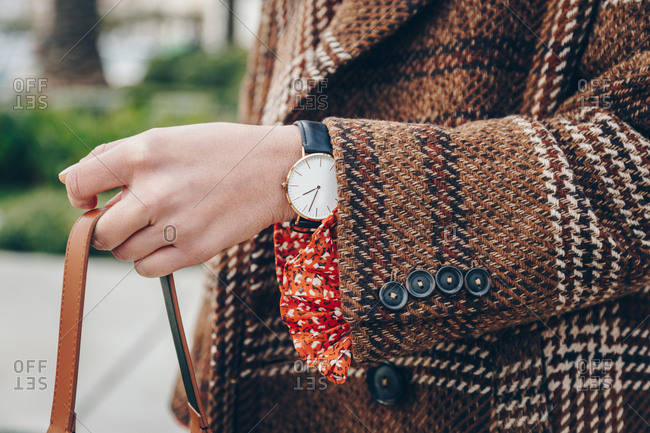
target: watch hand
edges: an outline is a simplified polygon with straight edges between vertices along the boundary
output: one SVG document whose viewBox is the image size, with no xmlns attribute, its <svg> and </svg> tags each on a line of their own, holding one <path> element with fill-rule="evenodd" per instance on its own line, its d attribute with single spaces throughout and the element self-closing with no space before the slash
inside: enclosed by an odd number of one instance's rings
<svg viewBox="0 0 650 433">
<path fill-rule="evenodd" d="M 306 192 L 302 194 L 302 196 L 306 195 L 312 192 L 317 189 L 319 188 L 313 188 L 313 189 Z"/>
<path fill-rule="evenodd" d="M 315 193 L 309 208 L 309 211 L 311 211 L 311 209 L 314 203 L 316 197 L 320 189 L 320 186 L 315 189 L 317 189 L 316 193 Z"/>
</svg>

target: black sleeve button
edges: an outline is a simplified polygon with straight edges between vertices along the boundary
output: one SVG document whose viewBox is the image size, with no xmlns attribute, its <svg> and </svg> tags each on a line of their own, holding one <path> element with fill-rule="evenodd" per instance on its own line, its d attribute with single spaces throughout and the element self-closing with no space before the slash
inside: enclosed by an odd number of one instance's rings
<svg viewBox="0 0 650 433">
<path fill-rule="evenodd" d="M 413 297 L 420 299 L 425 298 L 431 295 L 435 287 L 435 283 L 431 274 L 425 270 L 418 269 L 410 272 L 406 279 L 406 288 Z"/>
<path fill-rule="evenodd" d="M 436 273 L 435 277 L 436 285 L 440 291 L 448 295 L 456 294 L 463 286 L 463 275 L 459 269 L 450 265 L 444 265 Z"/>
<path fill-rule="evenodd" d="M 379 403 L 385 405 L 391 405 L 395 403 L 405 394 L 406 382 L 404 377 L 397 367 L 390 363 L 386 362 L 368 370 L 367 383 L 369 390 L 373 398 Z"/>
<path fill-rule="evenodd" d="M 408 294 L 405 287 L 400 283 L 393 281 L 389 281 L 382 286 L 379 292 L 380 302 L 387 308 L 391 310 L 400 310 L 406 305 L 408 298 Z"/>
<path fill-rule="evenodd" d="M 474 267 L 467 272 L 465 276 L 464 283 L 466 288 L 472 295 L 477 296 L 482 296 L 490 290 L 491 286 L 491 279 L 489 274 L 486 269 L 479 267 Z"/>
</svg>

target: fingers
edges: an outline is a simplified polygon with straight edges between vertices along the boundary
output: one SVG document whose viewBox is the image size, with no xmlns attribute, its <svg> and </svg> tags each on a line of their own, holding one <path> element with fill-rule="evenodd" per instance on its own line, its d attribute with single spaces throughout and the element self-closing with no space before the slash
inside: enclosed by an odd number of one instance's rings
<svg viewBox="0 0 650 433">
<path fill-rule="evenodd" d="M 110 150 L 119 144 L 133 137 L 129 137 L 110 142 L 101 144 L 97 146 L 92 150 L 84 157 L 79 160 L 79 162 L 72 165 L 60 172 L 58 176 L 60 181 L 65 184 L 65 179 L 68 172 L 79 163 L 87 161 L 93 158 L 98 157 L 109 150 Z"/>
<path fill-rule="evenodd" d="M 170 245 L 161 248 L 157 250 L 143 259 L 135 262 L 134 264 L 137 274 L 147 277 L 158 277 L 167 275 L 179 269 L 199 263 L 198 259 L 186 254 L 178 248 Z"/>
<path fill-rule="evenodd" d="M 140 275 L 148 277 L 157 277 L 166 275 L 185 267 L 197 264 L 202 262 L 198 255 L 187 253 L 171 243 L 170 239 L 165 233 L 166 225 L 164 229 L 158 226 L 148 226 L 134 234 L 122 244 L 112 250 L 113 255 L 120 260 L 134 262 L 135 269 Z"/>
<path fill-rule="evenodd" d="M 122 199 L 123 195 L 123 190 L 119 192 L 114 196 L 103 206 L 105 209 L 109 209 Z"/>
<path fill-rule="evenodd" d="M 139 231 L 129 238 L 123 243 L 112 250 L 113 255 L 120 260 L 134 262 L 140 260 L 153 253 L 160 248 L 170 245 L 164 238 L 162 230 L 156 226 L 149 226 Z"/>
<path fill-rule="evenodd" d="M 82 158 L 79 162 L 84 162 L 102 154 L 112 149 L 116 146 L 134 137 L 127 137 L 110 142 L 101 144 L 93 149 L 89 154 Z"/>
<path fill-rule="evenodd" d="M 61 175 L 64 180 L 70 202 L 75 207 L 83 209 L 93 208 L 96 204 L 96 195 L 116 187 L 127 185 L 131 178 L 131 167 L 128 161 L 128 154 L 123 148 L 117 147 L 98 155 L 94 155 L 90 158 L 71 167 Z"/>
<path fill-rule="evenodd" d="M 110 207 L 99 220 L 94 231 L 92 245 L 96 248 L 102 250 L 112 250 L 122 244 L 139 231 L 150 224 L 149 213 L 145 207 L 132 195 L 122 195 L 121 192 L 109 201 Z M 159 244 L 147 252 L 151 252 L 163 244 Z"/>
</svg>

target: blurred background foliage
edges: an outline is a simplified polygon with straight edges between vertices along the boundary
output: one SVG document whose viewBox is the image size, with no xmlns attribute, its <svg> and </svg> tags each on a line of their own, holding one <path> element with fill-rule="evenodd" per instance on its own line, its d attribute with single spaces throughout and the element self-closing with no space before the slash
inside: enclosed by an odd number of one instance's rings
<svg viewBox="0 0 650 433">
<path fill-rule="evenodd" d="M 66 241 L 71 225 L 81 212 L 70 207 L 66 197 L 65 188 L 58 180 L 58 173 L 84 156 L 97 145 L 135 134 L 156 127 L 215 121 L 236 121 L 238 93 L 246 62 L 246 50 L 231 44 L 213 54 L 207 54 L 196 46 L 151 59 L 145 78 L 137 85 L 116 89 L 106 89 L 100 93 L 94 92 L 83 103 L 84 95 L 73 94 L 74 103 L 66 104 L 65 96 L 59 97 L 57 105 L 50 103 L 45 110 L 0 110 L 0 249 L 61 253 L 65 251 Z M 100 199 L 100 204 L 108 200 L 112 194 L 104 194 Z"/>
</svg>

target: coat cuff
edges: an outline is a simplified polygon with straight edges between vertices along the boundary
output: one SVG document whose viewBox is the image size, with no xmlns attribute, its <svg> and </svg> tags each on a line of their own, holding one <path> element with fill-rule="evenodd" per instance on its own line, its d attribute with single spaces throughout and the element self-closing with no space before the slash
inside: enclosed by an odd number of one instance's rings
<svg viewBox="0 0 650 433">
<path fill-rule="evenodd" d="M 503 118 L 469 122 L 456 128 L 366 119 L 326 118 L 336 164 L 338 187 L 337 236 L 342 316 L 352 325 L 351 336 L 355 362 L 361 363 L 428 350 L 441 342 L 497 330 L 558 315 L 640 290 L 648 281 L 650 215 L 645 209 L 649 199 L 647 160 L 650 154 L 650 142 L 617 116 L 603 109 L 586 107 L 541 120 L 516 115 Z M 487 271 L 490 283 L 488 292 L 477 295 L 462 285 L 452 293 L 445 293 L 436 282 L 436 289 L 426 297 L 408 296 L 408 276 L 419 269 L 434 274 L 448 264 L 465 273 L 476 267 Z M 389 308 L 378 295 L 389 281 L 407 300 L 400 308 Z"/>
</svg>

